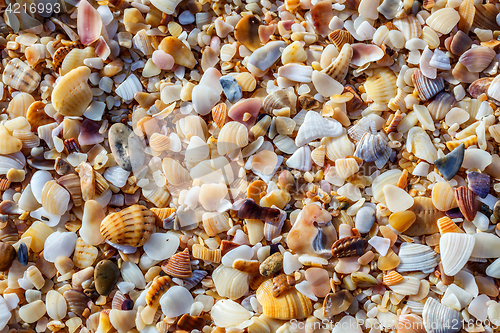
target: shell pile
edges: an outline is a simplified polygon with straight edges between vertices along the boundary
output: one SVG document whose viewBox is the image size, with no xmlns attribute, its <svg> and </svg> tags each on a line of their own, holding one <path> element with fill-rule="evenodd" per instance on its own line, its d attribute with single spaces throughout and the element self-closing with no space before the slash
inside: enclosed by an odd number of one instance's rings
<svg viewBox="0 0 500 333">
<path fill-rule="evenodd" d="M 127 333 L 226 333 L 497 332 L 500 324 L 500 67 L 500 4 L 494 0 L 148 0 L 10 1 L 0 1 L 0 333 Z"/>
</svg>

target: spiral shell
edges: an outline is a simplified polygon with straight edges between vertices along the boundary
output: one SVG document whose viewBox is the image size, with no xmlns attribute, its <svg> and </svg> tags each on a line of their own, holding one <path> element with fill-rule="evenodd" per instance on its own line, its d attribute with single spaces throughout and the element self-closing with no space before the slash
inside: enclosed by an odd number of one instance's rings
<svg viewBox="0 0 500 333">
<path fill-rule="evenodd" d="M 178 253 L 174 255 L 170 258 L 162 265 L 162 269 L 165 273 L 174 277 L 183 278 L 188 278 L 192 276 L 192 272 L 191 268 L 189 251 L 187 248 L 182 252 Z"/>
</svg>

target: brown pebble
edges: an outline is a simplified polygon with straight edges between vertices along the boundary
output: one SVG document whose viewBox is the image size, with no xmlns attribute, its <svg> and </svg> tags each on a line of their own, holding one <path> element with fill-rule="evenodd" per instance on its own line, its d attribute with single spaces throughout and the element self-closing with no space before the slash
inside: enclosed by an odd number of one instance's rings
<svg viewBox="0 0 500 333">
<path fill-rule="evenodd" d="M 17 256 L 15 248 L 11 245 L 3 242 L 0 242 L 0 271 L 5 271 L 9 269 Z"/>
<path fill-rule="evenodd" d="M 268 277 L 282 269 L 283 265 L 283 256 L 280 252 L 276 252 L 264 260 L 260 266 L 259 270 L 262 276 Z"/>
<path fill-rule="evenodd" d="M 204 326 L 206 321 L 205 320 L 202 316 L 190 316 L 190 315 L 186 313 L 179 319 L 177 324 L 179 328 L 179 329 L 188 331 L 189 332 L 195 329 L 200 331 L 202 330 Z"/>
</svg>

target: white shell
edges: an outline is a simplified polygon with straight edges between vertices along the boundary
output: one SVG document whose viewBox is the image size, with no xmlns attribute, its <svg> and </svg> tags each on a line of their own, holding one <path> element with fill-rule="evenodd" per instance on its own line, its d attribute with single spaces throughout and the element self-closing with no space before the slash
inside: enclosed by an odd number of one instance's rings
<svg viewBox="0 0 500 333">
<path fill-rule="evenodd" d="M 57 320 L 61 320 L 66 316 L 67 312 L 67 306 L 65 298 L 58 292 L 54 290 L 50 290 L 46 296 L 46 309 L 47 313 L 52 319 Z"/>
<path fill-rule="evenodd" d="M 438 264 L 439 258 L 436 252 L 429 247 L 425 245 L 408 243 L 403 243 L 401 247 L 398 255 L 401 261 L 400 265 L 397 267 L 397 271 L 402 272 L 417 271 L 421 271 L 424 273 L 432 273 L 434 269 Z"/>
<path fill-rule="evenodd" d="M 439 247 L 440 247 L 442 265 L 446 275 L 453 276 L 459 272 L 462 269 L 469 259 L 473 250 L 475 242 L 475 238 L 471 235 L 463 233 L 446 233 L 441 235 Z"/>
<path fill-rule="evenodd" d="M 287 166 L 293 169 L 299 170 L 302 171 L 308 171 L 311 169 L 312 165 L 311 152 L 309 147 L 307 146 L 303 146 L 293 153 L 293 155 L 289 157 L 286 163 Z"/>
<path fill-rule="evenodd" d="M 127 77 L 127 79 L 118 86 L 115 91 L 118 96 L 119 96 L 124 99 L 123 100 L 127 101 L 131 101 L 134 97 L 137 92 L 141 92 L 142 90 L 142 85 L 138 78 L 134 75 L 136 74 L 131 74 L 131 75 Z"/>
<path fill-rule="evenodd" d="M 219 327 L 233 327 L 237 326 L 250 319 L 252 315 L 252 313 L 244 308 L 243 306 L 231 300 L 218 300 L 213 306 L 210 314 L 215 325 Z"/>
<path fill-rule="evenodd" d="M 212 274 L 212 279 L 217 291 L 220 296 L 229 298 L 234 300 L 239 298 L 245 295 L 248 291 L 249 278 L 250 276 L 249 274 L 227 266 L 221 265 L 216 268 Z"/>
<path fill-rule="evenodd" d="M 473 298 L 473 295 L 458 286 L 454 284 L 448 286 L 442 300 L 441 298 L 441 303 L 446 306 L 457 311 L 460 311 L 466 306 L 470 303 Z"/>
<path fill-rule="evenodd" d="M 437 300 L 433 298 L 429 297 L 426 302 L 423 309 L 422 315 L 424 326 L 427 332 L 432 333 L 446 333 L 459 332 L 461 325 L 461 317 L 459 312 L 451 309 L 443 305 Z"/>
<path fill-rule="evenodd" d="M 491 264 L 487 267 L 486 272 L 487 275 L 494 278 L 500 278 L 500 258 L 498 259 L 497 259 Z"/>
<path fill-rule="evenodd" d="M 392 169 L 394 170 L 389 170 L 381 174 L 375 178 L 372 184 L 372 189 L 373 197 L 376 202 L 380 202 L 385 203 L 385 195 L 383 190 L 385 186 L 389 184 L 393 185 L 397 184 L 402 173 L 402 171 L 397 169 Z"/>
<path fill-rule="evenodd" d="M 383 191 L 387 207 L 390 211 L 395 212 L 399 212 L 404 211 L 412 207 L 414 203 L 413 197 L 404 190 L 392 184 L 388 184 L 383 187 Z"/>
<path fill-rule="evenodd" d="M 340 158 L 344 158 L 348 156 L 353 156 L 355 148 L 355 145 L 349 139 L 348 134 L 344 134 L 340 136 L 335 138 L 327 138 L 322 140 L 322 142 L 325 146 L 326 150 L 326 155 L 329 160 L 334 161 Z"/>
<path fill-rule="evenodd" d="M 475 242 L 474 247 L 471 256 L 475 258 L 500 258 L 500 238 L 494 234 L 484 233 L 477 233 L 473 235 Z"/>
<path fill-rule="evenodd" d="M 291 81 L 299 82 L 303 83 L 307 83 L 311 82 L 312 78 L 313 69 L 312 67 L 294 63 L 291 63 L 286 65 L 279 67 L 278 71 L 278 75 L 283 78 L 285 78 Z"/>
<path fill-rule="evenodd" d="M 0 329 L 2 329 L 3 330 L 9 321 L 12 315 L 11 312 L 10 312 L 6 302 L 2 296 L 0 296 Z"/>
<path fill-rule="evenodd" d="M 217 144 L 217 148 L 219 155 L 223 155 L 231 152 L 236 149 L 245 147 L 248 143 L 248 131 L 245 125 L 235 121 L 225 124 L 219 133 Z"/>
<path fill-rule="evenodd" d="M 145 280 L 143 274 L 140 269 L 135 263 L 127 261 L 126 261 L 124 262 L 123 262 L 120 270 L 124 281 L 133 283 L 138 289 L 144 289 L 146 286 Z"/>
<path fill-rule="evenodd" d="M 306 114 L 305 119 L 303 123 L 299 128 L 295 141 L 296 145 L 299 147 L 317 139 L 325 137 L 339 137 L 342 133 L 342 125 L 337 121 L 332 119 L 324 118 L 318 113 L 313 111 L 308 111 Z"/>
<path fill-rule="evenodd" d="M 161 307 L 162 311 L 166 316 L 171 318 L 179 316 L 185 313 L 189 313 L 191 307 L 194 302 L 193 298 L 190 292 L 186 288 L 179 286 L 173 286 L 161 297 L 160 302 Z"/>
<path fill-rule="evenodd" d="M 393 285 L 389 286 L 390 289 L 395 292 L 402 295 L 415 295 L 418 293 L 420 286 L 420 281 L 417 277 L 404 276 L 404 279 L 398 283 Z"/>
<path fill-rule="evenodd" d="M 407 151 L 413 153 L 417 157 L 425 160 L 430 163 L 434 163 L 437 158 L 437 151 L 425 130 L 419 127 L 414 127 L 409 130 L 408 134 L 407 145 Z"/>
<path fill-rule="evenodd" d="M 147 256 L 155 260 L 164 260 L 169 258 L 174 255 L 176 251 L 180 244 L 179 236 L 173 233 L 155 233 L 150 236 L 148 241 L 144 244 L 143 248 Z"/>
<path fill-rule="evenodd" d="M 50 262 L 54 262 L 57 257 L 62 256 L 70 257 L 73 252 L 75 248 L 78 237 L 75 233 L 71 232 L 64 232 L 56 231 L 48 236 L 44 244 L 44 248 L 43 255 L 45 259 Z"/>
</svg>

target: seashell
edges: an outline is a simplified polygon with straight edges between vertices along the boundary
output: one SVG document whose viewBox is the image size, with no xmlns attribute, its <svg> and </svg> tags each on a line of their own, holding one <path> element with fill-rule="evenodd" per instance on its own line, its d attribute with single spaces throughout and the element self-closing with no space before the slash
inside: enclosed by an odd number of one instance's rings
<svg viewBox="0 0 500 333">
<path fill-rule="evenodd" d="M 344 43 L 342 47 L 338 56 L 332 61 L 330 65 L 322 71 L 324 73 L 328 75 L 332 78 L 338 82 L 342 82 L 347 74 L 351 60 L 353 57 L 353 48 L 350 44 Z"/>
<path fill-rule="evenodd" d="M 311 18 L 315 31 L 320 35 L 324 36 L 328 35 L 331 31 L 329 27 L 330 22 L 334 15 L 331 5 L 328 1 L 318 1 L 310 10 Z"/>
<path fill-rule="evenodd" d="M 259 269 L 260 263 L 258 260 L 250 260 L 238 259 L 233 262 L 232 268 L 251 274 L 257 274 L 259 273 Z"/>
<path fill-rule="evenodd" d="M 189 251 L 187 248 L 182 252 L 180 252 L 174 255 L 170 258 L 161 266 L 163 271 L 167 274 L 174 277 L 183 278 L 188 278 L 192 276 L 192 272 L 191 268 Z"/>
<path fill-rule="evenodd" d="M 157 276 L 153 281 L 152 285 L 148 289 L 145 298 L 146 302 L 150 308 L 157 308 L 159 305 L 160 299 L 166 291 L 170 285 L 171 281 L 170 277 L 166 276 Z"/>
<path fill-rule="evenodd" d="M 240 298 L 248 292 L 249 280 L 249 274 L 230 267 L 227 267 L 223 265 L 219 265 L 213 272 L 211 276 L 218 294 L 223 297 L 226 297 L 233 300 Z"/>
<path fill-rule="evenodd" d="M 425 101 L 429 100 L 440 92 L 444 89 L 444 81 L 440 76 L 434 79 L 430 79 L 423 75 L 419 69 L 416 69 L 412 75 L 412 81 L 418 93 L 420 100 Z"/>
<path fill-rule="evenodd" d="M 299 128 L 295 141 L 296 145 L 299 147 L 304 145 L 319 138 L 328 137 L 336 138 L 342 134 L 342 125 L 335 120 L 321 117 L 317 112 L 310 111 L 306 113 L 305 119 L 303 123 Z"/>
<path fill-rule="evenodd" d="M 238 102 L 233 105 L 228 112 L 228 115 L 231 119 L 243 124 L 248 128 L 250 128 L 255 124 L 262 103 L 261 99 L 257 98 L 251 98 L 247 99 L 242 99 Z"/>
<path fill-rule="evenodd" d="M 159 208 L 153 207 L 149 210 L 154 213 L 157 219 L 158 220 L 156 222 L 157 226 L 163 227 L 163 221 L 166 219 L 172 218 L 175 214 L 177 209 L 173 208 Z"/>
<path fill-rule="evenodd" d="M 472 221 L 477 213 L 477 206 L 476 197 L 475 193 L 465 187 L 461 186 L 455 190 L 455 195 L 460 211 L 467 220 Z"/>
<path fill-rule="evenodd" d="M 307 317 L 313 311 L 311 300 L 297 290 L 293 288 L 278 297 L 273 297 L 273 285 L 272 280 L 265 280 L 259 287 L 256 292 L 257 299 L 263 307 L 263 313 L 268 317 L 282 320 L 299 319 Z"/>
<path fill-rule="evenodd" d="M 384 51 L 376 45 L 371 45 L 362 43 L 352 44 L 353 54 L 351 61 L 351 64 L 355 66 L 363 66 L 371 62 L 374 62 L 382 59 L 385 55 Z"/>
<path fill-rule="evenodd" d="M 311 66 L 302 65 L 302 64 L 291 63 L 286 65 L 279 67 L 278 72 L 278 76 L 285 79 L 296 82 L 307 83 L 311 82 L 312 79 L 313 69 Z"/>
<path fill-rule="evenodd" d="M 406 41 L 408 41 L 414 38 L 419 38 L 422 34 L 422 29 L 420 21 L 413 15 L 409 15 L 403 18 L 395 18 L 392 22 L 397 29 L 402 32 L 404 36 Z"/>
<path fill-rule="evenodd" d="M 288 107 L 291 111 L 291 115 L 295 115 L 295 106 L 297 99 L 294 93 L 288 90 L 280 89 L 271 93 L 266 96 L 262 103 L 262 108 L 265 112 L 269 114 L 273 114 L 273 111 Z"/>
<path fill-rule="evenodd" d="M 435 160 L 434 163 L 436 167 L 441 173 L 446 180 L 451 180 L 458 172 L 463 162 L 465 151 L 465 147 L 462 142 L 460 145 L 447 155 L 442 157 Z"/>
<path fill-rule="evenodd" d="M 441 235 L 439 246 L 440 250 L 442 266 L 446 275 L 453 276 L 459 272 L 462 269 L 469 259 L 473 251 L 475 242 L 475 238 L 471 235 L 463 233 L 453 233 L 449 232 Z"/>
<path fill-rule="evenodd" d="M 45 184 L 42 190 L 41 197 L 41 202 L 44 208 L 47 213 L 56 215 L 61 216 L 67 211 L 70 198 L 70 195 L 68 191 L 54 180 L 45 183 Z"/>
<path fill-rule="evenodd" d="M 248 143 L 248 131 L 244 124 L 234 121 L 232 121 L 223 126 L 219 133 L 217 144 L 217 149 L 220 156 L 230 153 L 236 149 L 245 147 Z"/>
<path fill-rule="evenodd" d="M 81 66 L 72 70 L 61 79 L 52 92 L 52 103 L 54 107 L 61 115 L 68 116 L 82 116 L 92 99 L 92 92 L 87 82 L 90 75 L 90 69 L 85 66 Z"/>
<path fill-rule="evenodd" d="M 338 240 L 332 245 L 332 254 L 338 258 L 343 258 L 347 257 L 360 256 L 365 252 L 367 245 L 368 247 L 368 242 L 364 239 L 358 236 L 351 236 L 349 237 L 345 237 Z"/>
<path fill-rule="evenodd" d="M 392 71 L 385 68 L 381 68 L 375 71 L 374 71 L 373 75 L 369 76 L 366 81 L 364 85 L 368 97 L 376 103 L 381 103 L 385 104 L 389 103 L 391 99 L 395 97 L 397 93 L 397 88 L 396 84 L 397 78 Z"/>
<path fill-rule="evenodd" d="M 427 333 L 423 325 L 423 321 L 421 317 L 415 314 L 402 314 L 398 317 L 397 332 L 400 333 Z"/>
<path fill-rule="evenodd" d="M 207 212 L 203 214 L 202 219 L 203 223 L 203 227 L 205 231 L 210 236 L 215 236 L 220 233 L 224 232 L 230 229 L 233 224 L 231 219 L 226 212 L 222 213 L 212 212 Z"/>
<path fill-rule="evenodd" d="M 420 286 L 420 281 L 418 278 L 409 276 L 405 276 L 402 281 L 393 285 L 389 286 L 389 287 L 392 291 L 401 295 L 415 295 L 418 293 Z"/>
<path fill-rule="evenodd" d="M 310 96 L 306 95 L 300 95 L 298 99 L 299 104 L 302 109 L 307 110 L 315 109 L 319 107 L 319 103 L 317 100 Z"/>
<path fill-rule="evenodd" d="M 448 216 L 446 216 L 437 220 L 437 224 L 439 229 L 440 234 L 449 233 L 449 232 L 454 233 L 464 233 L 464 231 L 459 228 Z"/>
<path fill-rule="evenodd" d="M 81 192 L 82 192 L 82 197 L 84 201 L 95 200 L 95 176 L 94 171 L 91 165 L 86 162 L 82 162 L 78 167 L 78 171 L 79 175 Z"/>
<path fill-rule="evenodd" d="M 63 63 L 66 56 L 74 49 L 83 49 L 86 47 L 81 43 L 79 42 L 75 42 L 68 45 L 61 46 L 57 49 L 53 55 L 52 68 L 53 68 L 55 72 L 59 72 L 60 69 Z M 80 63 L 79 61 L 79 66 L 84 65 L 83 64 L 83 58 Z M 67 70 L 61 75 L 65 75 L 69 70 Z M 70 69 L 72 69 L 78 67 L 78 66 L 75 66 Z"/>
<path fill-rule="evenodd" d="M 23 145 L 22 141 L 17 138 L 11 136 L 7 129 L 2 125 L 0 125 L 0 154 L 6 155 L 9 154 L 13 154 L 20 151 L 21 150 Z"/>
<path fill-rule="evenodd" d="M 168 15 L 172 15 L 175 11 L 176 8 L 181 1 L 179 0 L 153 0 L 151 3 L 157 8 L 164 13 Z"/>
<path fill-rule="evenodd" d="M 383 276 L 383 283 L 387 286 L 391 286 L 403 281 L 404 279 L 404 277 L 396 271 L 392 271 Z"/>
<path fill-rule="evenodd" d="M 432 164 L 437 158 L 437 151 L 430 139 L 425 130 L 419 127 L 413 127 L 408 131 L 407 148 L 406 146 L 407 151 L 412 153 L 416 156 Z"/>
<path fill-rule="evenodd" d="M 73 259 L 75 266 L 82 269 L 87 267 L 91 267 L 97 257 L 98 253 L 97 248 L 93 246 L 86 243 L 82 238 L 78 238 L 75 248 Z"/>
<path fill-rule="evenodd" d="M 174 185 L 179 185 L 188 182 L 190 178 L 189 172 L 177 161 L 171 158 L 165 157 L 162 162 L 162 166 L 164 174 L 169 184 Z"/>
<path fill-rule="evenodd" d="M 336 46 L 339 51 L 343 48 L 344 44 L 353 44 L 354 42 L 354 37 L 348 32 L 350 31 L 337 29 L 332 32 L 328 35 L 329 40 Z"/>
<path fill-rule="evenodd" d="M 483 199 L 486 198 L 489 193 L 490 189 L 490 178 L 488 175 L 478 172 L 473 172 L 475 171 L 467 173 L 468 186 L 470 190 Z"/>
<path fill-rule="evenodd" d="M 458 323 L 461 319 L 460 312 L 452 309 L 442 304 L 437 300 L 431 297 L 428 297 L 425 303 L 422 314 L 423 322 L 424 327 L 427 332 L 432 333 L 441 333 L 448 332 L 446 333 L 459 332 L 461 328 L 452 326 L 448 323 Z"/>
<path fill-rule="evenodd" d="M 486 4 L 481 4 L 475 5 L 475 12 L 473 24 L 473 28 L 477 27 L 481 29 L 494 30 L 498 29 L 498 25 L 496 21 L 496 17 L 499 13 L 498 9 L 493 5 L 488 3 Z"/>
<path fill-rule="evenodd" d="M 251 51 L 255 51 L 262 46 L 259 36 L 259 29 L 260 23 L 257 17 L 253 15 L 246 15 L 237 22 L 239 23 L 235 26 L 234 35 L 235 39 L 242 44 Z"/>
<path fill-rule="evenodd" d="M 325 298 L 323 304 L 323 317 L 330 318 L 345 311 L 350 307 L 354 300 L 354 298 L 351 293 L 347 290 L 340 290 L 334 293 L 329 293 Z"/>
<path fill-rule="evenodd" d="M 194 244 L 192 247 L 192 256 L 197 259 L 200 259 L 206 262 L 220 263 L 222 255 L 221 254 L 221 250 L 219 249 L 209 249 L 199 244 Z"/>
<path fill-rule="evenodd" d="M 456 105 L 456 101 L 453 95 L 445 92 L 440 92 L 436 97 L 428 106 L 429 112 L 434 120 L 438 121 L 444 119 L 447 113 Z"/>
<path fill-rule="evenodd" d="M 340 158 L 336 160 L 335 161 L 335 166 L 337 174 L 343 179 L 346 179 L 352 175 L 353 175 L 359 170 L 359 166 L 358 161 L 354 158 Z"/>
<path fill-rule="evenodd" d="M 444 34 L 449 34 L 450 32 L 460 20 L 460 15 L 455 9 L 451 8 L 443 8 L 434 12 L 428 17 L 426 21 L 427 25 L 437 32 Z"/>
<path fill-rule="evenodd" d="M 176 37 L 169 36 L 163 39 L 158 47 L 158 49 L 163 51 L 173 57 L 176 64 L 192 69 L 196 65 L 196 61 L 194 57 L 193 53 L 181 40 Z M 155 5 L 154 1 L 152 5 Z"/>
<path fill-rule="evenodd" d="M 212 117 L 215 123 L 219 129 L 222 129 L 226 122 L 228 114 L 227 109 L 227 107 L 225 103 L 218 103 L 212 110 Z"/>
<path fill-rule="evenodd" d="M 388 134 L 392 132 L 396 132 L 399 124 L 403 118 L 403 117 L 400 110 L 397 110 L 396 112 L 386 127 L 384 127 L 384 131 L 387 135 Z"/>
<path fill-rule="evenodd" d="M 68 310 L 78 316 L 81 317 L 83 313 L 87 307 L 88 302 L 92 300 L 82 292 L 74 289 L 69 289 L 71 290 L 66 290 L 63 294 L 63 296 L 67 302 Z"/>
<path fill-rule="evenodd" d="M 109 215 L 101 222 L 100 232 L 109 241 L 115 244 L 132 246 L 137 247 L 144 245 L 147 241 L 154 230 L 155 222 L 155 217 L 153 213 L 145 207 L 140 205 L 133 205 L 120 211 Z"/>
<path fill-rule="evenodd" d="M 354 153 L 355 146 L 348 138 L 347 134 L 344 134 L 335 138 L 326 138 L 322 140 L 322 144 L 325 145 L 327 158 L 332 161 L 335 161 L 340 158 L 344 158 L 348 156 L 352 156 Z"/>
<path fill-rule="evenodd" d="M 31 93 L 39 86 L 41 79 L 40 75 L 24 62 L 18 58 L 15 58 L 10 61 L 6 65 L 2 75 L 2 81 L 7 85 L 17 90 L 27 93 Z"/>
<path fill-rule="evenodd" d="M 453 208 L 457 207 L 457 203 L 455 199 L 453 188 L 446 182 L 437 182 L 434 186 L 432 190 L 432 201 L 434 205 L 438 210 L 442 211 L 446 211 Z"/>
<path fill-rule="evenodd" d="M 431 198 L 418 196 L 414 198 L 414 205 L 409 209 L 414 212 L 416 216 L 416 220 L 413 224 L 405 233 L 406 235 L 413 236 L 417 236 L 421 235 L 437 233 L 439 230 L 435 222 L 440 218 L 444 216 L 444 213 L 436 209 L 433 204 Z"/>
<path fill-rule="evenodd" d="M 479 97 L 482 93 L 486 94 L 488 89 L 491 84 L 494 78 L 488 77 L 485 78 L 481 78 L 472 82 L 467 90 L 471 96 L 471 97 L 475 98 Z"/>
<path fill-rule="evenodd" d="M 29 93 L 20 92 L 12 98 L 9 103 L 7 107 L 7 112 L 11 118 L 9 119 L 14 119 L 21 116 L 26 116 L 29 108 L 35 101 L 33 97 Z M 46 105 L 42 102 L 40 102 L 44 106 Z"/>
<path fill-rule="evenodd" d="M 377 266 L 380 270 L 385 271 L 394 269 L 399 265 L 400 261 L 399 257 L 390 249 L 389 249 L 388 253 L 384 256 L 380 256 L 377 263 Z"/>
<path fill-rule="evenodd" d="M 285 48 L 288 45 L 282 41 L 271 41 L 262 46 L 255 44 L 258 48 L 252 53 L 248 59 L 248 68 L 254 75 L 259 77 L 263 76 L 268 69 L 279 59 L 282 55 L 281 49 Z M 241 37 L 248 39 L 248 43 L 260 43 L 260 39 L 258 35 L 256 40 L 253 39 L 256 37 L 248 38 L 245 36 Z M 240 22 L 244 20 L 244 17 Z"/>
<path fill-rule="evenodd" d="M 293 169 L 304 171 L 309 171 L 312 166 L 311 151 L 307 146 L 303 146 L 293 153 L 288 159 L 286 163 L 287 166 Z M 254 161 L 252 158 L 252 162 Z M 276 163 L 273 164 L 276 165 Z M 274 165 L 273 168 L 274 170 Z"/>
<path fill-rule="evenodd" d="M 218 327 L 235 327 L 244 322 L 246 322 L 252 317 L 252 313 L 247 310 L 241 305 L 231 300 L 218 300 L 213 306 L 210 312 L 212 318 L 214 323 Z"/>
<path fill-rule="evenodd" d="M 58 292 L 54 290 L 49 290 L 46 296 L 46 310 L 49 317 L 55 320 L 61 320 L 66 316 L 67 312 L 67 304 L 65 298 Z"/>
<path fill-rule="evenodd" d="M 282 54 L 281 57 L 281 61 L 284 65 L 290 63 L 301 63 L 306 61 L 307 59 L 307 55 L 302 45 L 299 41 L 295 41 L 284 49 Z"/>
<path fill-rule="evenodd" d="M 128 331 L 132 329 L 135 325 L 136 310 L 125 310 L 111 309 L 109 313 L 109 321 L 113 328 L 120 332 Z"/>
<path fill-rule="evenodd" d="M 134 284 L 136 288 L 143 289 L 144 289 L 146 285 L 144 277 L 139 267 L 134 263 L 129 261 L 126 261 L 122 263 L 120 270 L 120 271 L 124 281 L 127 282 Z"/>
<path fill-rule="evenodd" d="M 198 330 L 202 330 L 205 325 L 206 321 L 204 317 L 200 316 L 191 316 L 187 314 L 185 314 L 178 320 L 177 324 L 179 328 L 180 329 L 188 331 L 194 330 L 194 329 Z"/>
<path fill-rule="evenodd" d="M 365 133 L 361 139 L 356 146 L 356 149 L 353 155 L 359 158 L 366 162 L 373 162 L 378 160 L 382 158 L 386 155 L 386 151 L 391 148 L 389 148 L 384 138 L 379 135 L 374 135 L 370 133 Z"/>
<path fill-rule="evenodd" d="M 414 212 L 412 211 L 399 211 L 401 212 L 396 212 L 390 215 L 389 219 L 389 223 L 392 228 L 396 231 L 402 233 L 404 233 L 407 229 L 411 227 L 416 220 L 416 216 Z"/>
<path fill-rule="evenodd" d="M 398 255 L 401 261 L 401 262 L 397 268 L 397 272 L 421 271 L 425 273 L 431 273 L 438 264 L 439 260 L 437 253 L 432 250 L 429 246 L 419 244 L 403 243 L 401 247 Z"/>
<path fill-rule="evenodd" d="M 466 67 L 468 71 L 477 73 L 482 71 L 486 69 L 496 55 L 495 51 L 489 48 L 485 47 L 478 46 L 471 49 L 462 54 L 459 59 L 459 62 Z"/>
<path fill-rule="evenodd" d="M 483 232 L 479 232 L 481 233 L 476 233 L 472 235 L 475 239 L 475 244 L 472 252 L 471 257 L 478 258 L 496 258 L 500 257 L 500 247 L 499 249 L 500 242 L 500 238 L 496 235 Z"/>
<path fill-rule="evenodd" d="M 311 153 L 311 158 L 314 163 L 322 168 L 324 165 L 326 153 L 326 148 L 324 145 L 320 145 L 320 146 L 314 149 Z"/>
<path fill-rule="evenodd" d="M 43 316 L 44 316 L 46 312 L 46 308 L 44 303 L 40 300 L 38 300 L 20 307 L 19 312 L 19 318 L 23 321 L 29 324 L 29 323 L 33 323 L 37 321 Z"/>
<path fill-rule="evenodd" d="M 243 96 L 242 89 L 235 78 L 231 76 L 223 76 L 219 78 L 219 82 L 226 97 L 229 102 L 234 103 L 240 100 Z M 212 111 L 213 113 L 213 108 Z"/>
<path fill-rule="evenodd" d="M 474 1 L 468 0 L 464 0 L 460 5 L 458 9 L 458 11 L 460 18 L 458 23 L 458 27 L 459 31 L 463 31 L 464 35 L 468 34 L 470 30 L 474 20 L 476 9 L 474 5 Z"/>
<path fill-rule="evenodd" d="M 89 45 L 96 41 L 101 35 L 102 24 L 103 26 L 101 17 L 99 13 L 88 1 L 85 0 L 80 3 L 78 7 L 77 24 L 77 30 L 81 43 L 85 45 Z"/>
<path fill-rule="evenodd" d="M 24 149 L 29 148 L 29 149 L 40 146 L 40 138 L 35 134 L 30 131 L 22 130 L 15 130 L 12 132 L 12 136 L 17 139 L 19 139 L 22 143 L 22 148 Z"/>
</svg>

